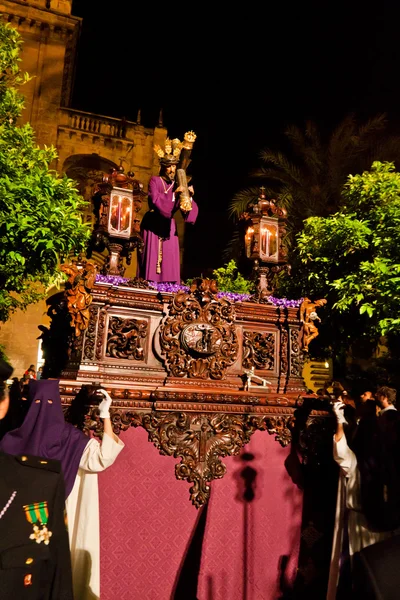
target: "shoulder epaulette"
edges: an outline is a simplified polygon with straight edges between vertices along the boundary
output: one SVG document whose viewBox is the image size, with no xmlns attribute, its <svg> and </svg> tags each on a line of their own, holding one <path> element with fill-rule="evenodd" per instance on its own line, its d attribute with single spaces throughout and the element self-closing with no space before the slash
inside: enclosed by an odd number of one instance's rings
<svg viewBox="0 0 400 600">
<path fill-rule="evenodd" d="M 19 463 L 25 466 L 34 468 L 38 468 L 55 472 L 61 472 L 61 465 L 60 461 L 51 459 L 45 458 L 29 455 L 16 455 L 15 458 Z"/>
</svg>

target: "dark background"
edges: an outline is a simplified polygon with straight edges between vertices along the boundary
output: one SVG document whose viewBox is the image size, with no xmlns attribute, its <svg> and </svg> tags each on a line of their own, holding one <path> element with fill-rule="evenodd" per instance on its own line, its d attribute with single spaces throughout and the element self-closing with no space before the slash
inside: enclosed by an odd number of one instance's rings
<svg viewBox="0 0 400 600">
<path fill-rule="evenodd" d="M 185 131 L 193 129 L 197 135 L 190 168 L 200 213 L 196 225 L 186 231 L 184 276 L 195 276 L 222 265 L 222 252 L 233 232 L 233 223 L 228 219 L 227 208 L 234 193 L 250 184 L 249 172 L 259 165 L 259 152 L 264 147 L 285 149 L 282 132 L 287 124 L 303 125 L 306 119 L 314 119 L 326 136 L 347 113 L 354 112 L 362 121 L 381 112 L 387 112 L 391 130 L 399 130 L 400 72 L 399 14 L 395 1 L 369 4 L 362 2 L 311 2 L 212 4 L 141 4 L 121 1 L 107 4 L 107 10 L 96 0 L 74 0 L 72 13 L 83 18 L 73 102 L 75 108 L 109 116 L 122 117 L 135 121 L 140 107 L 144 126 L 155 127 L 161 107 L 169 136 L 182 138 Z"/>
</svg>

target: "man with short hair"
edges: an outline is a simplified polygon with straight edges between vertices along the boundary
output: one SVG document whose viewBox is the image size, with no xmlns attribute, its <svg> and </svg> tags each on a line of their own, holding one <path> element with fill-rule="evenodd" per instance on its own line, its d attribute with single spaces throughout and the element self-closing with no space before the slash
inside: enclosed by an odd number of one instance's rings
<svg viewBox="0 0 400 600">
<path fill-rule="evenodd" d="M 382 386 L 377 389 L 375 396 L 377 403 L 381 410 L 380 415 L 384 414 L 387 410 L 397 410 L 395 406 L 396 402 L 396 389 L 386 386 Z"/>
<path fill-rule="evenodd" d="M 362 392 L 364 393 L 360 395 L 360 400 L 362 404 L 369 400 L 374 400 L 374 395 L 372 391 L 366 390 L 368 391 Z"/>
</svg>

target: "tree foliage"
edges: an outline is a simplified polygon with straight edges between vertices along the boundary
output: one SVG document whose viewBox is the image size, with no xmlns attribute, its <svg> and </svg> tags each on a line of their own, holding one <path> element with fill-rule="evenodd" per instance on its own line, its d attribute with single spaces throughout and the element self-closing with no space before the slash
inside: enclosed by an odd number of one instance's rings
<svg viewBox="0 0 400 600">
<path fill-rule="evenodd" d="M 298 235 L 295 252 L 296 258 L 292 265 L 292 277 L 281 280 L 279 293 L 303 295 L 314 298 L 327 297 L 330 310 L 326 317 L 326 340 L 334 349 L 350 347 L 353 342 L 362 338 L 376 344 L 382 335 L 400 333 L 400 173 L 396 172 L 393 163 L 374 162 L 371 169 L 359 175 L 350 175 L 343 189 L 342 198 L 343 203 L 339 211 L 327 217 L 310 217 L 305 221 L 303 231 Z"/>
<path fill-rule="evenodd" d="M 244 278 L 239 271 L 235 261 L 233 259 L 223 267 L 213 270 L 213 277 L 216 281 L 218 285 L 218 289 L 221 291 L 225 291 L 235 293 L 251 293 L 253 282 Z"/>
<path fill-rule="evenodd" d="M 75 182 L 65 176 L 60 178 L 50 166 L 57 156 L 54 147 L 39 148 L 36 144 L 33 130 L 29 124 L 18 126 L 18 120 L 23 110 L 24 100 L 19 91 L 20 86 L 30 78 L 26 74 L 22 75 L 19 68 L 21 41 L 19 33 L 7 24 L 0 22 L 0 320 L 5 321 L 15 309 L 25 307 L 43 296 L 45 286 L 49 285 L 59 273 L 58 264 L 72 251 L 78 252 L 84 248 L 89 234 L 87 227 L 82 224 L 81 210 L 85 204 L 75 187 Z"/>
</svg>

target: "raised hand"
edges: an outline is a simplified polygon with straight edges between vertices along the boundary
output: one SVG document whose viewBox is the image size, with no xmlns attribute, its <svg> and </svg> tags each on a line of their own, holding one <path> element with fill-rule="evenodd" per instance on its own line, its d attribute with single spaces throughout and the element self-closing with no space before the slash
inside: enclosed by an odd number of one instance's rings
<svg viewBox="0 0 400 600">
<path fill-rule="evenodd" d="M 112 403 L 112 399 L 111 397 L 106 390 L 102 389 L 98 389 L 95 394 L 100 394 L 104 396 L 104 400 L 99 404 L 100 415 L 99 416 L 104 419 L 105 418 L 110 418 L 110 414 L 109 410 Z"/>
<path fill-rule="evenodd" d="M 335 402 L 332 407 L 332 408 L 337 420 L 337 423 L 342 424 L 348 424 L 348 423 L 344 416 L 344 412 L 345 404 L 341 401 L 337 402 Z"/>
</svg>

